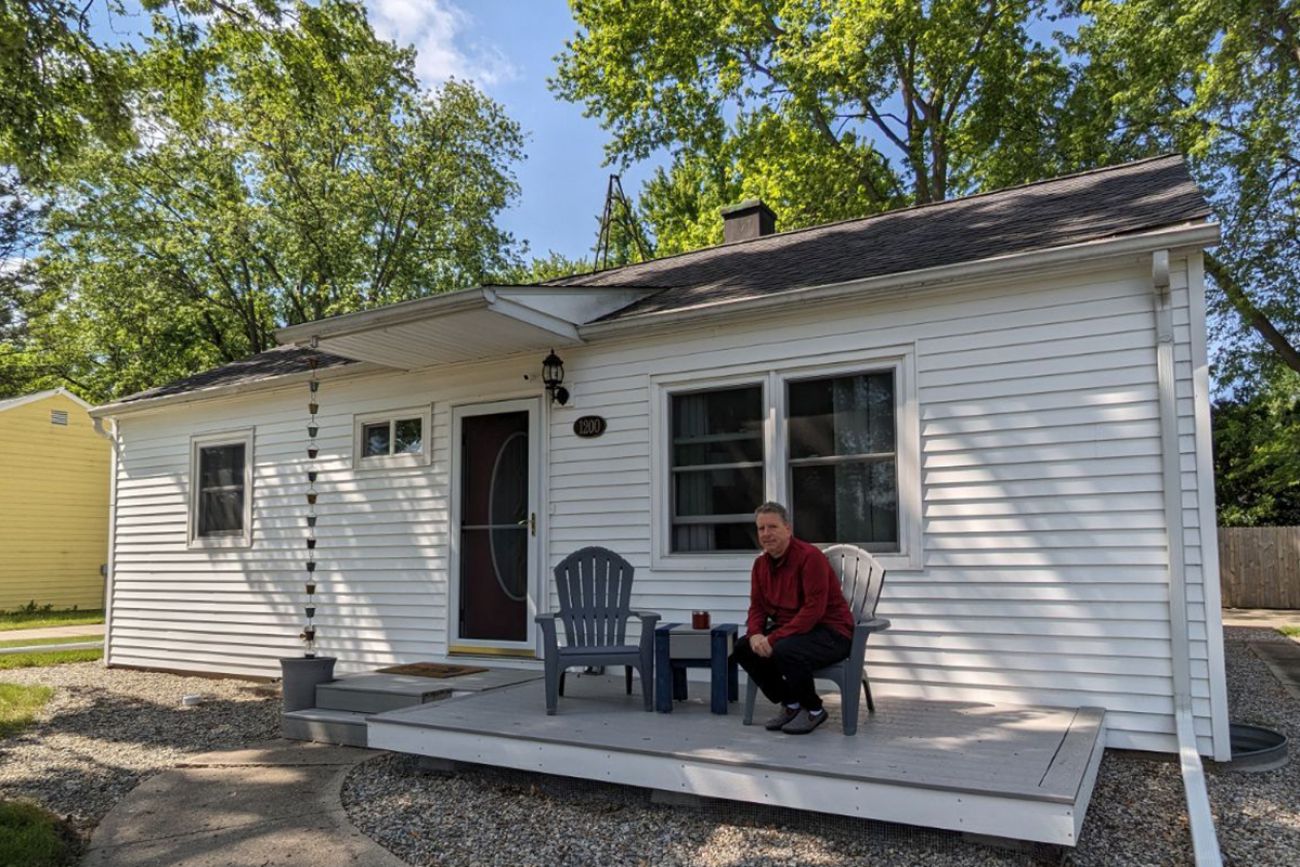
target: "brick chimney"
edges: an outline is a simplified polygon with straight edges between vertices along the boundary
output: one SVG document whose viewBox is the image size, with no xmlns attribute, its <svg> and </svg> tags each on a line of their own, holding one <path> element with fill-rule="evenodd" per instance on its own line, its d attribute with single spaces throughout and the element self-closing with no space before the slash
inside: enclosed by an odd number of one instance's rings
<svg viewBox="0 0 1300 867">
<path fill-rule="evenodd" d="M 756 238 L 774 233 L 776 225 L 776 214 L 759 199 L 750 199 L 737 204 L 723 207 L 721 211 L 724 223 L 724 244 Z"/>
</svg>

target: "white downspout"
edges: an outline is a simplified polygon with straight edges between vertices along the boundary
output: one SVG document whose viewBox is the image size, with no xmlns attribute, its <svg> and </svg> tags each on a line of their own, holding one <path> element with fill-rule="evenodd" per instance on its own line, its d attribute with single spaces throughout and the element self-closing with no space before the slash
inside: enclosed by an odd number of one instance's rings
<svg viewBox="0 0 1300 867">
<path fill-rule="evenodd" d="M 1169 594 L 1175 725 L 1195 860 L 1200 867 L 1217 867 L 1222 864 L 1206 786 L 1204 770 L 1197 745 L 1191 695 L 1191 667 L 1186 595 L 1184 534 L 1174 360 L 1175 343 L 1168 249 L 1152 253 L 1152 279 L 1155 309 L 1157 361 L 1164 499 L 1169 559 Z"/>
<path fill-rule="evenodd" d="M 111 445 L 108 544 L 104 601 L 105 615 L 105 625 L 103 645 L 103 666 L 108 667 L 111 663 L 112 617 L 113 607 L 112 603 L 114 583 L 118 487 L 117 481 L 119 461 L 118 425 L 116 419 L 112 419 L 112 431 L 104 430 L 104 418 L 96 417 L 93 421 L 93 427 L 96 433 L 109 440 Z"/>
</svg>

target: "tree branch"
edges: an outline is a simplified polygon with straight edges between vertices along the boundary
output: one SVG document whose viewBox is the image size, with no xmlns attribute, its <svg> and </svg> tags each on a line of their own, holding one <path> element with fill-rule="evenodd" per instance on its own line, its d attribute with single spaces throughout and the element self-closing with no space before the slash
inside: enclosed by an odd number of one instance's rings
<svg viewBox="0 0 1300 867">
<path fill-rule="evenodd" d="M 1286 365 L 1300 374 L 1300 353 L 1272 323 L 1264 313 L 1256 307 L 1239 283 L 1220 260 L 1212 254 L 1207 253 L 1205 259 L 1206 269 L 1213 279 L 1248 325 L 1255 329 L 1278 354 Z"/>
</svg>

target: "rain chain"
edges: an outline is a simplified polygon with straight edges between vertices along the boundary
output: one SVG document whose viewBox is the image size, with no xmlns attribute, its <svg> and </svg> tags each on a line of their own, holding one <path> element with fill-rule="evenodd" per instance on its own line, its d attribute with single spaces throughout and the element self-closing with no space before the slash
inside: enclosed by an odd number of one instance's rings
<svg viewBox="0 0 1300 867">
<path fill-rule="evenodd" d="M 316 631 L 314 620 L 316 609 L 315 601 L 316 585 L 316 529 L 317 517 L 315 508 L 318 496 L 315 485 L 318 475 L 316 460 L 319 452 L 317 440 L 319 429 L 317 418 L 319 407 L 317 395 L 319 388 L 318 369 L 319 359 L 315 352 L 317 341 L 313 338 L 311 346 L 313 353 L 308 362 L 311 372 L 309 383 L 309 415 L 307 456 L 308 460 L 307 470 L 308 488 L 306 495 L 308 513 L 306 517 L 307 531 L 306 591 L 307 601 L 305 608 L 306 624 L 300 636 L 305 645 L 304 656 L 313 659 L 316 655 L 315 645 Z"/>
</svg>

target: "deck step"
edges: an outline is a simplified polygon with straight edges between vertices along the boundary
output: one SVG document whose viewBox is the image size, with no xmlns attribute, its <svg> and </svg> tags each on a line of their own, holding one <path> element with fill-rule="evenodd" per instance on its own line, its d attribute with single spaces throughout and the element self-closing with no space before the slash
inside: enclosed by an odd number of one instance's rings
<svg viewBox="0 0 1300 867">
<path fill-rule="evenodd" d="M 282 714 L 281 734 L 288 739 L 363 747 L 367 747 L 367 713 L 323 708 L 311 708 Z"/>
<path fill-rule="evenodd" d="M 316 689 L 316 708 L 373 714 L 434 701 L 451 695 L 452 687 L 449 683 L 425 677 L 371 673 L 343 677 L 328 683 L 318 685 Z"/>
</svg>

